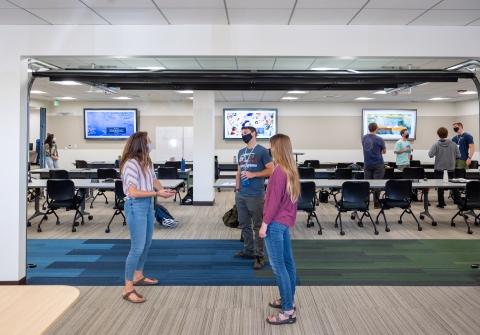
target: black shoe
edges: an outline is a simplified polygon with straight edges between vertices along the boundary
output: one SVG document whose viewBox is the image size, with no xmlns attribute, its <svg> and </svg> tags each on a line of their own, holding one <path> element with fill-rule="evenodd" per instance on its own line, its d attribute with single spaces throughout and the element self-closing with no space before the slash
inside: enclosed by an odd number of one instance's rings
<svg viewBox="0 0 480 335">
<path fill-rule="evenodd" d="M 250 254 L 243 252 L 245 251 L 237 251 L 239 252 L 235 253 L 234 257 L 248 259 L 253 259 L 256 257 L 252 254 Z"/>
<path fill-rule="evenodd" d="M 439 208 L 443 209 L 446 205 L 444 204 L 437 204 L 436 207 Z"/>
<path fill-rule="evenodd" d="M 253 267 L 255 270 L 259 270 L 263 268 L 265 265 L 265 258 L 263 257 L 257 256 L 255 259 L 255 261 Z"/>
</svg>

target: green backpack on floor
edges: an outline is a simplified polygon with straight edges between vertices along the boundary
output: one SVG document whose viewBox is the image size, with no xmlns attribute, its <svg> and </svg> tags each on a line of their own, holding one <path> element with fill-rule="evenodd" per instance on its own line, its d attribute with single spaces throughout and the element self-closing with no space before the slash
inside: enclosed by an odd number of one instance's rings
<svg viewBox="0 0 480 335">
<path fill-rule="evenodd" d="M 232 228 L 237 228 L 239 224 L 238 219 L 238 214 L 237 209 L 235 204 L 233 207 L 233 208 L 226 212 L 223 216 L 223 221 L 226 226 Z"/>
</svg>

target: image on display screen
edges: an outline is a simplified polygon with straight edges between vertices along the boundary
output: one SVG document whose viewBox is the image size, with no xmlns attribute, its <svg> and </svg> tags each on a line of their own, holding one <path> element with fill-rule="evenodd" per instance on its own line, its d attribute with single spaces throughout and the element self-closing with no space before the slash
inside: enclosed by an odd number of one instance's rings
<svg viewBox="0 0 480 335">
<path fill-rule="evenodd" d="M 137 109 L 84 109 L 84 135 L 85 139 L 127 139 L 129 136 L 137 131 Z"/>
<path fill-rule="evenodd" d="M 416 133 L 416 122 L 417 110 L 395 109 L 363 109 L 363 135 L 369 134 L 368 125 L 373 122 L 377 123 L 378 127 L 377 134 L 385 140 L 397 140 L 401 138 L 400 131 L 403 129 L 407 129 L 411 139 L 415 139 Z"/>
<path fill-rule="evenodd" d="M 241 128 L 247 126 L 252 126 L 256 128 L 257 132 L 257 139 L 268 139 L 277 133 L 277 109 L 226 109 L 224 111 L 224 139 L 241 139 Z"/>
</svg>

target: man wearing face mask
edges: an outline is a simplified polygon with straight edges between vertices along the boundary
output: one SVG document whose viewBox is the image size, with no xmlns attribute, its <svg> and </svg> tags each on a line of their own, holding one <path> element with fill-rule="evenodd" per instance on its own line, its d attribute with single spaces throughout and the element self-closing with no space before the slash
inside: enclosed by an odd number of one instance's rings
<svg viewBox="0 0 480 335">
<path fill-rule="evenodd" d="M 399 132 L 402 138 L 397 141 L 395 145 L 394 152 L 396 155 L 396 161 L 397 169 L 403 171 L 405 168 L 410 166 L 410 160 L 411 154 L 413 150 L 411 144 L 408 140 L 409 134 L 407 129 L 403 129 Z"/>
<path fill-rule="evenodd" d="M 456 168 L 461 169 L 466 169 L 470 166 L 473 156 L 475 152 L 474 140 L 472 135 L 464 131 L 462 122 L 457 122 L 453 124 L 453 129 L 456 134 L 452 139 L 453 142 L 456 143 L 460 150 L 461 156 L 456 162 Z"/>
<path fill-rule="evenodd" d="M 236 196 L 235 198 L 238 215 L 239 226 L 242 230 L 242 235 L 244 242 L 243 250 L 236 253 L 235 256 L 250 259 L 255 259 L 254 265 L 254 269 L 260 269 L 265 265 L 264 244 L 263 239 L 259 238 L 259 232 L 263 218 L 264 189 L 265 178 L 271 177 L 274 167 L 271 158 L 267 149 L 257 143 L 256 137 L 257 133 L 255 128 L 250 126 L 244 126 L 242 129 L 242 138 L 247 146 L 238 152 L 238 168 L 236 178 Z"/>
</svg>

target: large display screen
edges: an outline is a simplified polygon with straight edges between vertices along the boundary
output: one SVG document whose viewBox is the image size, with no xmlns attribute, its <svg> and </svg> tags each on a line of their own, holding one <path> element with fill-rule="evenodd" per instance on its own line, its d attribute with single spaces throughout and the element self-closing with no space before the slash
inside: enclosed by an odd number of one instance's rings
<svg viewBox="0 0 480 335">
<path fill-rule="evenodd" d="M 363 109 L 363 135 L 369 134 L 368 125 L 373 122 L 377 123 L 378 127 L 377 134 L 385 140 L 397 140 L 401 138 L 400 131 L 403 129 L 407 129 L 411 139 L 415 139 L 416 135 L 417 110 L 413 109 Z"/>
<path fill-rule="evenodd" d="M 84 109 L 84 135 L 85 139 L 126 139 L 131 135 L 137 131 L 137 109 Z"/>
<path fill-rule="evenodd" d="M 257 139 L 268 139 L 277 133 L 277 109 L 258 108 L 238 109 L 234 109 L 224 108 L 224 139 L 241 139 L 241 128 L 247 126 L 252 126 L 256 128 L 257 132 Z"/>
</svg>

